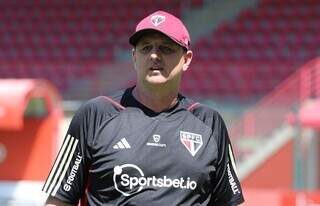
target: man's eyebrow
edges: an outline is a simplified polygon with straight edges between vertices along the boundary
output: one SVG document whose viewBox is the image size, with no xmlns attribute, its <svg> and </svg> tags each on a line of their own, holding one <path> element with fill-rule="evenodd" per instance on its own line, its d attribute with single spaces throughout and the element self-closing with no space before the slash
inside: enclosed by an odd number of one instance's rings
<svg viewBox="0 0 320 206">
<path fill-rule="evenodd" d="M 142 40 L 138 43 L 142 45 L 149 44 L 150 42 L 146 40 Z"/>
<path fill-rule="evenodd" d="M 172 41 L 167 39 L 165 39 L 160 42 L 160 43 L 164 45 L 173 46 L 177 45 L 175 44 L 176 43 Z M 140 40 L 139 44 L 142 45 L 150 44 L 152 40 L 153 39 L 146 39 L 148 38 Z"/>
<path fill-rule="evenodd" d="M 175 43 L 171 41 L 166 40 L 162 42 L 163 44 L 170 45 L 175 45 Z"/>
</svg>

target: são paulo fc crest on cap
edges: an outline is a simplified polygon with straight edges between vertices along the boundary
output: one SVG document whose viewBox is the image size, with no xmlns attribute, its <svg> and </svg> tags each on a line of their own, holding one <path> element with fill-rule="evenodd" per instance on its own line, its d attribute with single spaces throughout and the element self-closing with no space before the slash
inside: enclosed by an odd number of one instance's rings
<svg viewBox="0 0 320 206">
<path fill-rule="evenodd" d="M 151 21 L 154 26 L 158 26 L 160 24 L 164 22 L 166 17 L 161 15 L 155 15 L 151 17 Z"/>
<path fill-rule="evenodd" d="M 182 143 L 187 149 L 191 154 L 193 157 L 197 153 L 203 144 L 202 137 L 202 135 L 188 132 L 180 131 L 180 139 Z"/>
</svg>

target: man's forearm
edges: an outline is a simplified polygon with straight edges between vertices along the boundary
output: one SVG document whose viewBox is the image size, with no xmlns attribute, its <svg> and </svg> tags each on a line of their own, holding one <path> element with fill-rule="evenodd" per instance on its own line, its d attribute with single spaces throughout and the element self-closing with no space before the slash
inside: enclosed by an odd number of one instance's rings
<svg viewBox="0 0 320 206">
<path fill-rule="evenodd" d="M 73 206 L 71 205 L 66 203 L 61 201 L 61 200 L 58 199 L 53 197 L 49 196 L 45 204 L 45 206 Z"/>
</svg>

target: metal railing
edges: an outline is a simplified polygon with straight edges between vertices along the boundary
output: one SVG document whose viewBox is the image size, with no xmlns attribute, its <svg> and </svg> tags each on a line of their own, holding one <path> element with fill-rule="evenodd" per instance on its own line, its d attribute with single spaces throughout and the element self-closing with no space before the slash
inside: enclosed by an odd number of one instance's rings
<svg viewBox="0 0 320 206">
<path fill-rule="evenodd" d="M 284 123 L 291 117 L 295 115 L 291 115 L 297 113 L 302 103 L 307 99 L 320 97 L 320 56 L 307 63 L 290 76 L 273 90 L 273 91 L 260 100 L 255 106 L 245 112 L 241 118 L 233 124 L 230 130 L 230 136 L 235 139 L 245 137 L 264 138 L 271 134 L 273 130 L 280 127 Z"/>
</svg>

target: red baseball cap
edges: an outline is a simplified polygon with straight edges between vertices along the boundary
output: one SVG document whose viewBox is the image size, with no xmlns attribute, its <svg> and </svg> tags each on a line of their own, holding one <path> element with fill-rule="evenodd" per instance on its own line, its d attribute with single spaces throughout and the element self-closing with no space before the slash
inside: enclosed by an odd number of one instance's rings
<svg viewBox="0 0 320 206">
<path fill-rule="evenodd" d="M 163 11 L 157 11 L 142 19 L 144 20 L 140 21 L 136 28 L 135 32 L 129 39 L 130 45 L 131 43 L 134 47 L 136 44 L 146 31 L 154 30 L 162 33 L 183 47 L 187 49 L 189 49 L 190 41 L 190 37 L 188 32 L 185 26 L 180 19 L 179 19 L 171 14 L 168 13 Z"/>
</svg>

